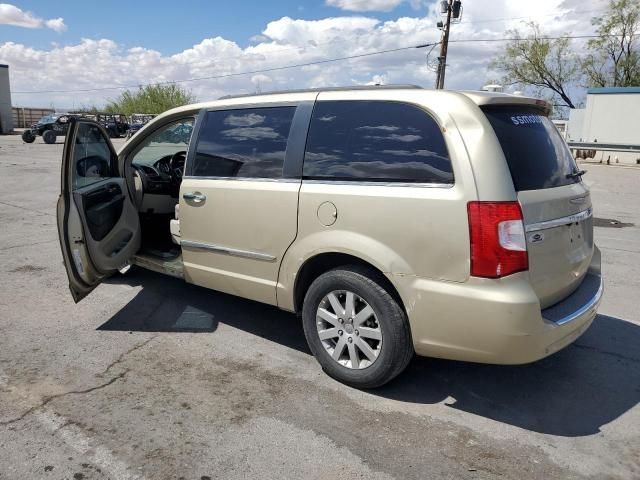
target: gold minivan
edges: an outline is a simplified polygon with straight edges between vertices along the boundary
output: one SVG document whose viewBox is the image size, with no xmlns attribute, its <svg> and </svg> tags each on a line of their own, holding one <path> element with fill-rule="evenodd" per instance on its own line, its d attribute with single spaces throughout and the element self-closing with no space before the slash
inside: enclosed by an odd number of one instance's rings
<svg viewBox="0 0 640 480">
<path fill-rule="evenodd" d="M 363 389 L 383 385 L 401 372 L 414 355 L 499 364 L 518 364 L 536 361 L 570 344 L 591 325 L 603 292 L 599 250 L 594 246 L 591 197 L 576 163 L 548 116 L 550 104 L 536 99 L 486 92 L 431 91 L 415 87 L 374 86 L 357 88 L 298 91 L 235 97 L 173 109 L 153 119 L 116 154 L 102 126 L 80 118 L 71 123 L 64 147 L 58 215 L 59 236 L 72 295 L 77 303 L 109 275 L 136 265 L 215 290 L 269 304 L 300 315 L 310 349 L 329 376 Z"/>
</svg>

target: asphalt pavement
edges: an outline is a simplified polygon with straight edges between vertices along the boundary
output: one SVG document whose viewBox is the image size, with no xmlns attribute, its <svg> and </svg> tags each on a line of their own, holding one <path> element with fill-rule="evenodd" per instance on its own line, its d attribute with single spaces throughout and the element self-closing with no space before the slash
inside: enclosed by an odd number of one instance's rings
<svg viewBox="0 0 640 480">
<path fill-rule="evenodd" d="M 307 349 L 300 322 L 295 316 L 270 307 L 196 287 L 168 277 L 140 270 L 111 278 L 76 306 L 68 291 L 56 231 L 55 205 L 58 194 L 62 144 L 23 144 L 19 136 L 1 136 L 0 149 L 0 479 L 273 479 L 526 479 L 640 479 L 640 208 L 640 168 L 588 164 L 585 180 L 591 187 L 597 224 L 595 238 L 602 251 L 606 290 L 600 313 L 592 326 L 574 345 L 540 362 L 523 366 L 490 366 L 417 357 L 403 375 L 381 390 L 359 391 L 340 384 L 325 376 Z"/>
</svg>

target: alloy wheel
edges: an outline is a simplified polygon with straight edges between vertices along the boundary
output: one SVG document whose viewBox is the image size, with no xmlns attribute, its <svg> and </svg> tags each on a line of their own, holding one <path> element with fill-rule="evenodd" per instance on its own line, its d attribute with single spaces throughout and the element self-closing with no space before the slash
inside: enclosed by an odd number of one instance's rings
<svg viewBox="0 0 640 480">
<path fill-rule="evenodd" d="M 383 338 L 380 324 L 373 309 L 363 298 L 352 292 L 345 290 L 337 290 L 329 293 L 322 299 L 317 309 L 316 316 L 317 333 L 324 347 L 334 361 L 345 367 L 352 369 L 361 369 L 369 367 L 376 361 L 381 351 Z"/>
</svg>

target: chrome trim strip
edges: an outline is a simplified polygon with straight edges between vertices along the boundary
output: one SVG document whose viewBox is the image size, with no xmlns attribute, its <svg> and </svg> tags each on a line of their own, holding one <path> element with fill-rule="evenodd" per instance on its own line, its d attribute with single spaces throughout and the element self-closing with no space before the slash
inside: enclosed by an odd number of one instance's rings
<svg viewBox="0 0 640 480">
<path fill-rule="evenodd" d="M 307 183 L 312 184 L 338 185 L 361 186 L 371 186 L 394 187 L 405 187 L 428 188 L 437 188 L 450 189 L 454 187 L 454 184 L 434 183 L 391 182 L 387 181 L 376 182 L 372 181 L 356 181 L 334 180 L 303 179 L 303 184 Z"/>
<path fill-rule="evenodd" d="M 196 176 L 191 175 L 187 176 L 183 176 L 183 181 L 184 179 L 193 180 L 209 180 L 232 181 L 240 181 L 263 182 L 293 183 L 300 183 L 302 179 L 298 178 L 260 178 L 238 177 L 227 177 L 205 176 Z"/>
<path fill-rule="evenodd" d="M 551 220 L 526 225 L 525 230 L 527 233 L 552 228 L 559 226 L 566 225 L 584 220 L 592 216 L 592 208 L 590 207 L 585 210 L 575 214 Z"/>
<path fill-rule="evenodd" d="M 276 261 L 276 257 L 271 255 L 262 253 L 236 249 L 232 248 L 209 244 L 208 243 L 186 240 L 181 240 L 180 246 L 184 248 L 212 251 L 216 253 L 263 261 L 272 262 Z"/>
<path fill-rule="evenodd" d="M 598 275 L 600 282 L 599 288 L 593 298 L 577 310 L 566 316 L 554 322 L 557 325 L 565 325 L 582 316 L 595 307 L 600 301 L 602 297 L 604 289 L 604 283 L 601 275 Z"/>
</svg>

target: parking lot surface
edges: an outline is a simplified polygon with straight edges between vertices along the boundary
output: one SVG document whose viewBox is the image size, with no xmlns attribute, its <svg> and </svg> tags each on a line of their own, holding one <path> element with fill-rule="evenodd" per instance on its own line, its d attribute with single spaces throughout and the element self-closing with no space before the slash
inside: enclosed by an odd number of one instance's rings
<svg viewBox="0 0 640 480">
<path fill-rule="evenodd" d="M 527 366 L 494 366 L 421 358 L 415 358 L 406 372 L 388 386 L 374 391 L 360 391 L 343 386 L 324 375 L 306 347 L 301 325 L 295 316 L 266 306 L 192 286 L 171 278 L 140 270 L 111 278 L 76 306 L 68 291 L 57 238 L 55 214 L 62 144 L 23 144 L 19 136 L 3 136 L 0 145 L 0 479 L 283 479 L 365 478 L 370 479 L 505 479 L 640 478 L 640 168 L 590 165 L 585 180 L 591 186 L 598 226 L 594 234 L 602 251 L 606 290 L 600 313 L 591 328 L 575 344 L 551 357 Z"/>
</svg>

